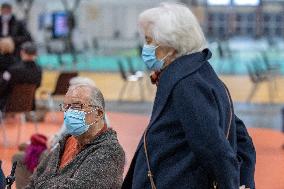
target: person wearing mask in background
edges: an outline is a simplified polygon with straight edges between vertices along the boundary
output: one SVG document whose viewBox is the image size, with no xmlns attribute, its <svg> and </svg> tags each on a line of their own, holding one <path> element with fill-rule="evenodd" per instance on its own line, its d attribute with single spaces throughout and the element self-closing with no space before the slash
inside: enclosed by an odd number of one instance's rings
<svg viewBox="0 0 284 189">
<path fill-rule="evenodd" d="M 14 55 L 17 57 L 21 56 L 20 55 L 20 48 L 23 43 L 28 41 L 32 41 L 31 35 L 30 34 L 27 30 L 24 24 L 16 19 L 12 12 L 12 5 L 8 3 L 3 3 L 1 6 L 0 26 L 0 38 L 7 38 L 7 37 L 11 38 L 14 43 L 15 47 L 15 50 Z"/>
<path fill-rule="evenodd" d="M 21 54 L 21 62 L 16 64 L 5 71 L 0 75 L 0 109 L 4 109 L 5 105 L 13 87 L 18 84 L 22 84 L 26 83 L 31 84 L 35 84 L 37 88 L 38 87 L 40 86 L 42 77 L 42 70 L 40 66 L 36 64 L 37 50 L 36 46 L 32 43 L 30 42 L 26 42 L 22 45 Z M 33 109 L 35 109 L 35 98 L 34 101 Z"/>
<path fill-rule="evenodd" d="M 49 144 L 50 150 L 53 150 L 61 139 L 66 135 L 66 126 L 64 122 L 63 122 L 62 126 L 61 126 L 59 131 L 54 135 L 52 137 L 50 140 Z M 96 87 L 95 82 L 91 79 L 86 77 L 78 76 L 73 78 L 72 78 L 69 83 L 69 87 L 81 84 L 89 85 L 95 87 Z M 107 127 L 110 128 L 109 118 L 108 120 L 107 115 L 105 112 L 104 116 L 104 120 Z"/>
<path fill-rule="evenodd" d="M 80 84 L 80 85 L 71 86 L 65 96 L 64 100 L 64 104 L 61 105 L 61 109 L 64 113 L 64 120 L 68 134 L 64 139 L 60 141 L 58 146 L 48 154 L 46 158 L 42 160 L 34 174 L 30 183 L 25 189 L 38 188 L 85 189 L 95 188 L 96 189 L 120 189 L 122 183 L 125 158 L 125 154 L 117 139 L 117 135 L 115 131 L 107 128 L 104 121 L 105 107 L 104 97 L 99 89 L 93 86 Z"/>
<path fill-rule="evenodd" d="M 210 50 L 206 48 L 206 40 L 197 20 L 189 8 L 184 5 L 175 3 L 163 3 L 159 6 L 142 12 L 139 17 L 139 25 L 145 38 L 145 42 L 142 52 L 142 57 L 147 67 L 155 72 L 151 81 L 157 85 L 157 91 L 150 122 L 143 135 L 122 186 L 123 189 L 140 189 L 144 188 L 161 189 L 207 189 L 212 188 L 225 189 L 254 188 L 255 150 L 251 139 L 242 121 L 234 115 L 233 104 L 226 86 L 217 76 L 208 61 L 212 55 Z"/>
<path fill-rule="evenodd" d="M 41 134 L 35 134 L 33 135 L 32 135 L 30 140 L 30 144 L 23 145 L 19 146 L 19 152 L 16 153 L 12 158 L 12 162 L 18 161 L 17 162 L 17 166 L 15 174 L 16 180 L 16 187 L 17 189 L 21 189 L 27 186 L 30 181 L 30 177 L 35 170 L 41 159 L 46 155 L 47 145 L 47 137 Z"/>
<path fill-rule="evenodd" d="M 0 74 L 4 72 L 5 70 L 9 69 L 9 67 L 13 66 L 16 62 L 16 60 L 13 54 L 15 48 L 14 45 L 13 40 L 12 42 L 11 38 L 4 38 L 0 39 Z"/>
</svg>

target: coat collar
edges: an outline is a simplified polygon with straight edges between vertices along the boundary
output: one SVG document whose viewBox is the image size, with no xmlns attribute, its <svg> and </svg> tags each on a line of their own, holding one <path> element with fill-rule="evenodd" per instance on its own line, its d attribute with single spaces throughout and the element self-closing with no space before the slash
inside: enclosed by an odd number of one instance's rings
<svg viewBox="0 0 284 189">
<path fill-rule="evenodd" d="M 155 101 L 154 103 L 152 115 L 149 126 L 151 126 L 156 120 L 162 111 L 172 90 L 177 82 L 187 76 L 191 74 L 197 70 L 206 62 L 211 58 L 212 54 L 209 49 L 204 49 L 203 51 L 183 56 L 177 59 L 172 63 L 161 73 L 160 79 L 157 90 Z"/>
<path fill-rule="evenodd" d="M 206 62 L 212 57 L 212 54 L 210 50 L 206 48 L 203 51 L 183 56 L 177 59 L 166 68 L 161 74 L 154 103 L 151 119 L 147 129 L 149 129 L 154 123 L 157 119 L 165 106 L 169 96 L 176 83 L 185 77 L 191 74 L 196 71 Z M 143 144 L 141 139 L 138 145 L 136 152 L 134 156 L 135 158 L 137 152 Z"/>
</svg>

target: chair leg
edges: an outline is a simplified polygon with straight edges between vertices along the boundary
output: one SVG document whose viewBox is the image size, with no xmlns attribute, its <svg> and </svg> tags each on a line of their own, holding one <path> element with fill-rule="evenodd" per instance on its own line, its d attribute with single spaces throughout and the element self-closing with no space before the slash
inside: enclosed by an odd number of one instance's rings
<svg viewBox="0 0 284 189">
<path fill-rule="evenodd" d="M 274 98 L 274 89 L 275 85 L 274 87 L 274 81 L 273 80 L 269 80 L 268 83 L 268 88 L 269 100 L 270 104 L 273 104 Z"/>
<path fill-rule="evenodd" d="M 276 93 L 277 94 L 278 94 L 278 90 L 277 81 L 277 76 L 278 75 L 274 76 L 272 80 L 274 81 L 272 81 L 273 83 L 273 88 Z"/>
<path fill-rule="evenodd" d="M 125 93 L 128 83 L 128 81 L 125 81 L 125 82 L 119 93 L 119 98 L 118 96 L 119 101 L 122 101 L 123 94 Z"/>
<path fill-rule="evenodd" d="M 20 116 L 20 124 L 18 126 L 17 141 L 17 145 L 21 144 L 20 143 L 22 130 L 23 125 L 26 123 L 26 118 L 24 113 L 21 113 Z"/>
<path fill-rule="evenodd" d="M 144 95 L 144 89 L 143 82 L 143 78 L 139 81 L 140 93 L 141 97 L 141 101 L 144 101 L 145 100 Z"/>
<path fill-rule="evenodd" d="M 38 122 L 36 120 L 36 116 L 35 111 L 31 111 L 30 113 L 32 117 L 32 120 L 35 125 L 35 132 L 38 133 Z"/>
<path fill-rule="evenodd" d="M 50 94 L 48 97 L 48 103 L 49 109 L 51 113 L 51 117 L 53 122 L 57 121 L 56 120 L 56 116 L 54 106 L 54 101 L 52 97 L 51 96 Z"/>
<path fill-rule="evenodd" d="M 254 83 L 253 87 L 246 101 L 248 103 L 250 103 L 252 99 L 253 95 L 254 97 L 256 90 L 257 92 L 258 86 L 258 82 L 257 82 L 255 83 Z"/>
<path fill-rule="evenodd" d="M 3 141 L 3 145 L 4 147 L 8 147 L 8 143 L 7 138 L 6 131 L 4 123 L 4 119 L 3 114 L 0 110 L 0 126 L 2 127 Z"/>
<path fill-rule="evenodd" d="M 136 90 L 134 81 L 130 81 L 129 83 L 130 83 L 126 94 L 128 95 L 128 98 L 132 96 L 134 90 L 135 91 Z"/>
</svg>

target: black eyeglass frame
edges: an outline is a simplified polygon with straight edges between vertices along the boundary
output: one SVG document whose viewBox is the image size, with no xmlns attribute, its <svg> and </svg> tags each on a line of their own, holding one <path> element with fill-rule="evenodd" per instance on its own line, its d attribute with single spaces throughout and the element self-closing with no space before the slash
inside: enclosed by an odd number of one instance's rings
<svg viewBox="0 0 284 189">
<path fill-rule="evenodd" d="M 71 109 L 76 110 L 83 110 L 84 107 L 92 107 L 96 110 L 100 110 L 101 108 L 98 106 L 90 104 L 78 103 L 74 103 L 70 104 L 59 104 L 60 111 L 65 112 L 71 108 Z"/>
</svg>

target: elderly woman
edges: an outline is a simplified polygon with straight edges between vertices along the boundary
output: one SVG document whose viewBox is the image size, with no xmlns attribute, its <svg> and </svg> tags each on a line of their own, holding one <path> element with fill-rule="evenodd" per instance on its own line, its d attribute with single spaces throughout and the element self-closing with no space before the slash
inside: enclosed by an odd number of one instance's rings
<svg viewBox="0 0 284 189">
<path fill-rule="evenodd" d="M 32 177 L 32 180 L 27 188 L 48 188 L 89 189 L 93 188 L 100 189 L 119 189 L 122 183 L 125 155 L 123 150 L 118 141 L 117 136 L 115 131 L 106 127 L 103 119 L 105 110 L 104 99 L 100 90 L 89 85 L 76 85 L 69 88 L 64 100 L 64 104 L 61 106 L 64 113 L 64 120 L 68 134 L 48 156 L 48 157 L 42 160 Z"/>
<path fill-rule="evenodd" d="M 142 51 L 142 57 L 147 67 L 156 72 L 152 79 L 157 85 L 157 91 L 150 122 L 139 144 L 123 184 L 123 189 L 138 189 L 145 188 L 171 189 L 176 188 L 183 189 L 207 189 L 211 188 L 228 189 L 237 189 L 241 184 L 249 188 L 254 188 L 254 178 L 255 152 L 253 144 L 242 121 L 234 115 L 233 106 L 229 93 L 208 62 L 212 53 L 206 48 L 206 41 L 203 33 L 196 19 L 190 10 L 184 5 L 163 3 L 158 7 L 147 10 L 139 15 L 139 25 L 145 37 L 145 44 Z"/>
</svg>

